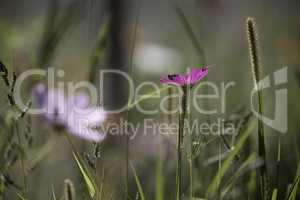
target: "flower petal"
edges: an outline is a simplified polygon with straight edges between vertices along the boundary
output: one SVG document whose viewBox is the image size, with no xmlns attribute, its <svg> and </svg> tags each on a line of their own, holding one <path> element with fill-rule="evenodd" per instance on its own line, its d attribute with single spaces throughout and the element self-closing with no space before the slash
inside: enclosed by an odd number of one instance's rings
<svg viewBox="0 0 300 200">
<path fill-rule="evenodd" d="M 184 86 L 186 84 L 186 80 L 184 76 L 185 75 L 175 75 L 177 76 L 172 75 L 169 75 L 161 77 L 160 82 L 164 84 L 166 84 L 178 86 Z"/>
<path fill-rule="evenodd" d="M 78 93 L 68 98 L 68 107 L 74 108 L 74 107 L 79 109 L 83 109 L 88 107 L 90 103 L 90 96 L 85 92 L 82 92 Z"/>
<path fill-rule="evenodd" d="M 43 84 L 39 84 L 33 88 L 33 101 L 38 105 L 36 106 L 40 109 L 44 109 L 44 111 L 43 115 L 48 122 L 51 123 L 56 123 L 60 125 L 64 125 L 66 122 L 67 111 L 66 108 L 66 101 L 63 92 L 53 89 L 49 89 Z"/>
<path fill-rule="evenodd" d="M 90 124 L 94 124 L 96 125 L 102 123 L 106 120 L 107 116 L 106 112 L 101 107 L 97 107 L 95 108 L 88 108 L 93 111 L 91 112 L 86 116 Z"/>
<path fill-rule="evenodd" d="M 208 68 L 206 67 L 202 68 L 195 68 L 191 69 L 191 71 L 189 73 L 187 77 L 188 81 L 187 80 L 188 84 L 190 84 L 194 85 L 195 84 L 203 78 L 208 74 Z"/>
<path fill-rule="evenodd" d="M 39 84 L 37 85 L 33 88 L 32 93 L 33 102 L 36 104 L 37 108 L 43 108 L 45 105 L 47 98 L 47 89 L 45 85 L 43 84 Z"/>
<path fill-rule="evenodd" d="M 89 107 L 90 102 L 90 98 L 86 93 L 82 92 L 73 96 L 68 99 L 68 123 L 70 124 L 77 123 L 76 121 L 80 120 L 84 120 L 88 122 L 88 126 L 94 126 L 103 122 L 106 118 L 106 113 L 102 107 L 98 107 L 94 106 L 95 107 Z"/>
<path fill-rule="evenodd" d="M 79 93 L 71 97 L 67 101 L 64 95 L 63 91 L 58 90 L 54 89 L 49 89 L 44 85 L 37 85 L 33 92 L 33 98 L 37 101 L 38 107 L 46 111 L 42 114 L 47 120 L 50 123 L 55 126 L 59 125 L 66 129 L 70 133 L 81 138 L 91 141 L 99 142 L 106 138 L 104 134 L 93 128 L 97 125 L 101 124 L 106 118 L 106 113 L 102 107 L 89 107 L 90 100 L 89 96 L 85 93 Z"/>
<path fill-rule="evenodd" d="M 46 111 L 45 116 L 47 120 L 51 123 L 56 123 L 64 125 L 67 121 L 67 107 L 66 100 L 62 91 L 51 89 L 52 90 L 48 90 L 47 100 L 47 104 L 45 105 Z"/>
<path fill-rule="evenodd" d="M 162 77 L 160 80 L 161 83 L 171 85 L 179 86 L 180 85 L 176 82 L 172 80 L 171 80 L 167 77 Z"/>
<path fill-rule="evenodd" d="M 92 129 L 86 126 L 73 126 L 68 128 L 68 132 L 72 134 L 73 135 L 86 140 L 96 142 L 100 142 L 104 139 L 106 135 L 101 132 L 97 130 Z"/>
</svg>

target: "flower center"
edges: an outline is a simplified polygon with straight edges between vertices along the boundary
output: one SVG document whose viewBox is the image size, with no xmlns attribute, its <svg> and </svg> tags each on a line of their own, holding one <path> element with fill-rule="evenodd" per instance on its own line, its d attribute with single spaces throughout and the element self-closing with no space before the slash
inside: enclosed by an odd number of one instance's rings
<svg viewBox="0 0 300 200">
<path fill-rule="evenodd" d="M 168 75 L 168 78 L 173 81 L 174 81 L 175 78 L 178 77 L 178 74 L 171 74 L 173 75 Z"/>
</svg>

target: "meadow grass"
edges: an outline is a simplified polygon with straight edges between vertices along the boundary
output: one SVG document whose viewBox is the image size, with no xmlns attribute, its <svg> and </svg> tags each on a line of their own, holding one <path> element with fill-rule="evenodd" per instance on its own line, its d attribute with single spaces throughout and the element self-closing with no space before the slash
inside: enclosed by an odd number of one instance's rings
<svg viewBox="0 0 300 200">
<path fill-rule="evenodd" d="M 262 116 L 263 114 L 263 98 L 261 89 L 259 87 L 259 82 L 261 79 L 261 69 L 259 57 L 259 47 L 257 35 L 257 31 L 256 29 L 254 20 L 252 18 L 248 18 L 246 24 L 247 22 L 247 29 L 249 48 L 251 64 L 251 66 L 253 74 L 254 85 L 257 89 L 258 99 L 258 111 Z M 269 180 L 267 170 L 267 163 L 266 154 L 264 125 L 262 121 L 258 119 L 258 156 L 262 158 L 264 162 L 264 163 L 259 169 L 260 182 L 260 186 L 261 198 L 266 200 L 270 198 L 269 195 L 270 190 L 269 187 Z"/>
<path fill-rule="evenodd" d="M 137 152 L 130 152 L 131 140 L 127 134 L 125 143 L 124 158 L 112 157 L 108 159 L 117 160 L 120 166 L 104 165 L 101 155 L 102 143 L 88 143 L 88 148 L 92 148 L 94 153 L 91 159 L 81 147 L 67 132 L 54 130 L 59 135 L 52 135 L 44 142 L 33 147 L 31 143 L 33 138 L 31 128 L 37 128 L 31 125 L 31 119 L 26 110 L 19 110 L 15 105 L 13 95 L 17 73 L 8 69 L 2 62 L 0 68 L 2 84 L 5 89 L 3 93 L 6 99 L 7 109 L 0 116 L 1 131 L 0 158 L 0 200 L 6 200 L 8 195 L 23 200 L 31 200 L 33 191 L 31 176 L 48 158 L 58 147 L 63 145 L 63 139 L 70 145 L 65 147 L 70 149 L 75 171 L 80 177 L 76 180 L 66 177 L 60 192 L 55 190 L 54 183 L 50 183 L 51 199 L 72 200 L 76 199 L 105 200 L 120 199 L 131 200 L 138 199 L 145 200 L 149 199 L 162 200 L 166 199 L 189 200 L 227 199 L 296 200 L 299 195 L 300 169 L 300 163 L 299 159 L 291 164 L 284 159 L 286 149 L 283 145 L 284 137 L 279 136 L 276 145 L 276 151 L 270 153 L 277 158 L 272 162 L 268 162 L 272 155 L 267 155 L 269 142 L 265 140 L 266 132 L 262 121 L 254 119 L 251 114 L 247 115 L 231 114 L 238 117 L 235 122 L 240 126 L 235 137 L 220 135 L 211 137 L 209 141 L 202 141 L 190 132 L 185 131 L 185 125 L 190 123 L 195 116 L 191 114 L 190 101 L 190 92 L 188 87 L 183 87 L 183 95 L 180 103 L 181 111 L 177 113 L 179 128 L 175 145 L 171 152 L 167 152 L 165 143 L 159 143 L 151 161 L 135 158 Z M 75 1 L 65 8 L 62 15 L 58 15 L 57 1 L 51 1 L 42 37 L 38 55 L 35 61 L 39 67 L 46 67 L 55 55 L 58 46 L 66 35 L 80 20 L 77 13 L 80 9 L 81 1 Z M 254 85 L 258 88 L 258 84 L 262 77 L 262 67 L 260 63 L 260 56 L 257 29 L 253 18 L 247 18 L 246 25 L 251 67 Z M 109 47 L 108 38 L 109 17 L 107 17 L 99 30 L 99 36 L 90 59 L 89 82 L 97 82 L 96 73 L 99 69 L 98 64 L 102 62 Z M 201 66 L 206 64 L 205 51 L 187 18 L 179 5 L 174 5 L 175 12 L 196 52 Z M 158 90 L 154 90 L 134 100 L 129 101 L 126 108 L 126 119 L 135 121 L 135 107 L 141 103 L 167 91 L 169 95 L 173 93 L 170 86 L 161 86 Z M 134 64 L 134 55 L 138 31 L 140 10 L 135 17 L 129 63 L 129 74 L 135 77 Z M 285 170 L 293 167 L 297 167 L 293 180 L 282 182 L 281 177 Z M 265 97 L 259 89 L 257 93 L 258 110 L 259 114 L 264 114 Z M 120 171 L 125 171 L 125 181 L 118 186 L 114 186 L 114 178 L 122 175 Z M 255 144 L 251 142 L 250 151 L 247 146 L 249 141 L 255 137 L 254 132 L 257 136 L 257 152 Z M 203 163 L 211 157 L 217 158 L 206 167 Z M 112 174 L 112 168 L 117 169 L 118 173 Z M 172 116 L 168 115 L 168 122 L 172 122 Z M 121 163 L 121 159 L 126 161 L 124 167 Z M 55 171 L 46 172 L 51 176 Z M 170 99 L 168 107 L 173 105 Z M 196 114 L 197 118 L 205 118 Z M 118 148 L 113 145 L 110 149 Z M 28 101 L 28 108 L 32 105 Z M 290 155 L 295 153 L 289 150 Z M 166 154 L 170 154 L 168 160 Z M 234 141 L 229 144 L 228 140 Z"/>
</svg>

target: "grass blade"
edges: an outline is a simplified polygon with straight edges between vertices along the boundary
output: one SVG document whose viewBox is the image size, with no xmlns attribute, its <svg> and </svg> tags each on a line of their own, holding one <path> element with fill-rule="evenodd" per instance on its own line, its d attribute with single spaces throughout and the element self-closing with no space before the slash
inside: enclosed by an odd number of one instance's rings
<svg viewBox="0 0 300 200">
<path fill-rule="evenodd" d="M 80 0 L 76 0 L 70 3 L 62 12 L 62 16 L 58 18 L 59 13 L 57 12 L 58 6 L 58 0 L 49 1 L 50 3 L 48 14 L 45 26 L 45 30 L 41 40 L 40 48 L 39 48 L 37 60 L 37 65 L 42 68 L 47 66 L 53 57 L 56 50 L 59 44 L 66 36 L 69 31 L 77 25 L 78 25 L 83 16 L 84 13 L 81 12 L 85 11 L 82 9 L 84 1 Z"/>
<path fill-rule="evenodd" d="M 145 197 L 141 184 L 135 169 L 131 162 L 130 163 L 130 164 L 134 177 L 138 190 L 140 197 L 141 200 L 145 200 Z"/>
<path fill-rule="evenodd" d="M 278 145 L 277 149 L 278 149 L 277 155 L 276 170 L 276 177 L 275 188 L 273 189 L 272 196 L 272 200 L 277 200 L 277 197 L 279 185 L 279 180 L 280 170 L 281 154 L 281 139 L 279 135 L 278 141 Z"/>
<path fill-rule="evenodd" d="M 136 47 L 137 34 L 138 30 L 139 20 L 140 13 L 141 3 L 139 3 L 135 19 L 135 23 L 133 31 L 132 44 L 130 50 L 129 67 L 128 71 L 130 76 L 133 77 L 134 77 L 133 72 L 133 65 L 134 61 L 133 60 Z M 126 194 L 125 198 L 128 198 L 129 194 L 128 187 L 129 189 L 129 168 L 130 150 L 129 148 L 130 144 L 130 140 L 129 135 L 126 135 L 125 142 L 125 147 L 126 153 L 125 151 L 126 163 L 126 171 L 125 190 Z M 128 106 L 127 111 L 127 120 L 130 121 L 131 115 L 130 109 Z M 130 100 L 129 102 L 131 102 Z"/>
<path fill-rule="evenodd" d="M 83 177 L 87 187 L 89 194 L 91 198 L 94 198 L 96 193 L 98 192 L 95 180 L 92 178 L 92 174 L 91 173 L 88 169 L 88 168 L 83 161 L 83 160 L 80 156 L 76 148 L 68 134 L 65 134 L 66 138 L 70 145 L 71 145 L 72 149 L 73 156 L 80 171 Z"/>
<path fill-rule="evenodd" d="M 206 61 L 205 60 L 205 54 L 203 49 L 195 33 L 194 32 L 192 27 L 188 21 L 184 13 L 180 7 L 178 6 L 180 5 L 175 4 L 174 6 L 175 12 L 179 19 L 182 24 L 183 27 L 187 34 L 189 39 L 190 39 L 191 43 L 197 52 L 197 53 L 199 57 L 202 62 L 200 65 L 205 65 Z"/>
<path fill-rule="evenodd" d="M 84 179 L 89 193 L 92 199 L 95 195 L 97 190 L 96 188 L 97 188 L 95 183 L 90 173 L 87 169 L 87 168 L 82 160 L 73 150 L 73 155 L 76 161 L 78 167 Z"/>
<path fill-rule="evenodd" d="M 53 184 L 52 186 L 52 198 L 53 200 L 57 200 L 54 188 Z"/>
<path fill-rule="evenodd" d="M 102 25 L 100 30 L 99 33 L 99 37 L 97 42 L 96 43 L 95 49 L 91 57 L 91 70 L 89 76 L 89 78 L 90 82 L 95 83 L 96 83 L 97 79 L 98 67 L 99 63 L 104 56 L 105 52 L 105 49 L 107 45 L 108 40 L 109 20 L 110 19 L 106 18 Z"/>
<path fill-rule="evenodd" d="M 298 165 L 297 173 L 291 188 L 289 193 L 286 199 L 287 200 L 296 200 L 297 192 L 299 188 L 300 176 L 300 162 Z"/>
<path fill-rule="evenodd" d="M 33 150 L 29 152 L 30 158 L 28 159 L 29 161 L 26 168 L 28 170 L 26 171 L 31 171 L 35 169 L 42 161 L 44 161 L 51 152 L 53 150 L 57 147 L 58 144 L 60 144 L 59 139 L 55 136 L 50 137 L 48 140 L 45 144 L 43 144 L 41 148 L 37 149 L 33 149 Z"/>
<path fill-rule="evenodd" d="M 99 190 L 99 196 L 98 194 L 99 198 L 96 199 L 99 200 L 97 199 L 102 200 L 103 196 L 104 181 L 105 179 L 105 171 L 103 167 L 101 178 Z"/>
<path fill-rule="evenodd" d="M 162 87 L 158 90 L 153 91 L 147 94 L 141 96 L 141 97 L 134 101 L 133 102 L 129 101 L 128 106 L 128 110 L 130 110 L 136 105 L 143 101 L 153 97 L 158 94 L 159 94 L 164 91 L 168 89 L 169 88 L 171 87 L 169 86 L 164 86 Z"/>
<path fill-rule="evenodd" d="M 229 180 L 224 185 L 226 186 L 224 190 L 222 192 L 222 198 L 226 197 L 225 196 L 232 188 L 236 183 L 239 178 L 243 174 L 245 169 L 251 164 L 255 161 L 256 157 L 256 155 L 255 154 L 251 154 L 241 165 L 235 172 Z"/>
<path fill-rule="evenodd" d="M 272 193 L 272 200 L 277 200 L 278 189 L 276 188 L 275 188 Z"/>
<path fill-rule="evenodd" d="M 17 194 L 18 198 L 21 200 L 29 200 L 22 195 L 23 194 L 17 193 Z"/>
<path fill-rule="evenodd" d="M 216 174 L 209 185 L 208 190 L 207 188 L 206 196 L 207 198 L 213 196 L 217 191 L 218 182 L 222 180 L 223 177 L 229 168 L 236 155 L 237 155 L 242 148 L 245 143 L 255 127 L 255 125 L 254 121 L 250 121 L 250 122 L 246 129 L 239 139 L 235 147 L 230 154 L 223 164 L 220 170 L 220 172 Z"/>
</svg>

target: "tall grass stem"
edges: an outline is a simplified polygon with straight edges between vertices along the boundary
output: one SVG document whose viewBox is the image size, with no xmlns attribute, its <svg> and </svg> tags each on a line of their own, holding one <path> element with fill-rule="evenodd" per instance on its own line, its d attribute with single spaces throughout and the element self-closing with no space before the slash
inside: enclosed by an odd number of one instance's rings
<svg viewBox="0 0 300 200">
<path fill-rule="evenodd" d="M 254 19 L 250 18 L 248 18 L 246 23 L 247 27 L 247 32 L 249 48 L 250 57 L 251 65 L 253 76 L 255 88 L 257 89 L 258 101 L 258 111 L 261 116 L 263 113 L 263 101 L 262 92 L 259 87 L 259 82 L 261 78 L 261 69 L 259 57 L 259 48 L 257 32 L 255 24 Z M 263 159 L 264 163 L 259 169 L 260 186 L 260 190 L 262 199 L 269 199 L 268 177 L 267 172 L 267 168 L 266 163 L 267 165 L 266 155 L 264 130 L 264 126 L 262 121 L 258 119 L 258 153 L 259 157 Z"/>
</svg>

